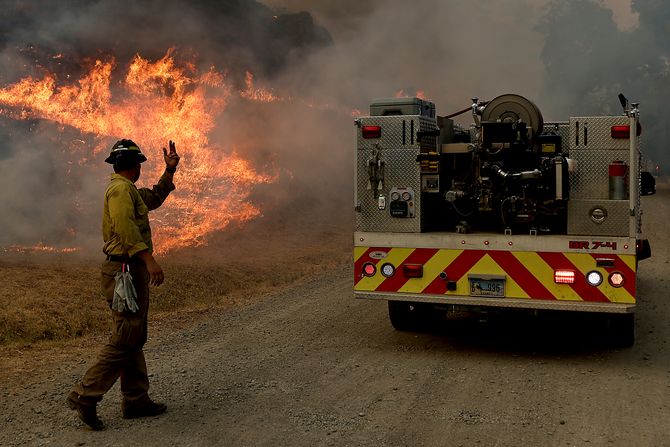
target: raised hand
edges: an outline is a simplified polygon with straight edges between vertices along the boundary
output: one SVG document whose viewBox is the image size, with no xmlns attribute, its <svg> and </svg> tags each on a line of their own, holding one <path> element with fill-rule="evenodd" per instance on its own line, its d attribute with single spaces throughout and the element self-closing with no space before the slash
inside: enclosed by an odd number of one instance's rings
<svg viewBox="0 0 670 447">
<path fill-rule="evenodd" d="M 175 143 L 171 139 L 169 142 L 169 153 L 166 148 L 163 148 L 164 158 L 166 164 L 166 168 L 176 168 L 179 163 L 180 158 L 176 151 Z"/>
</svg>

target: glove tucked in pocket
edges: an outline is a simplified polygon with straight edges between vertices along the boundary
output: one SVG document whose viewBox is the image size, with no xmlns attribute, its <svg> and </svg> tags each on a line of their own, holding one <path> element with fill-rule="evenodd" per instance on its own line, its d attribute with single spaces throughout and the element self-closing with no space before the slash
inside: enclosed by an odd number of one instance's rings
<svg viewBox="0 0 670 447">
<path fill-rule="evenodd" d="M 135 313 L 139 309 L 137 303 L 137 294 L 132 282 L 132 277 L 128 269 L 128 265 L 124 263 L 122 266 L 122 270 L 115 274 L 115 284 L 113 300 L 111 306 L 112 310 L 119 312 L 129 311 Z"/>
</svg>

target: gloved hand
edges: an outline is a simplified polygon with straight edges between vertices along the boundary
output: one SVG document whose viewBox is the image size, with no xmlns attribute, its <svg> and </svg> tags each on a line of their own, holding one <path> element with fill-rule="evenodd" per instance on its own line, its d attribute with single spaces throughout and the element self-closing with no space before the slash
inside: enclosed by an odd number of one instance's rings
<svg viewBox="0 0 670 447">
<path fill-rule="evenodd" d="M 179 164 L 180 158 L 176 151 L 175 143 L 171 139 L 169 142 L 169 153 L 166 148 L 163 148 L 164 159 L 166 164 L 166 171 L 170 173 L 174 173 L 178 164 Z"/>
</svg>

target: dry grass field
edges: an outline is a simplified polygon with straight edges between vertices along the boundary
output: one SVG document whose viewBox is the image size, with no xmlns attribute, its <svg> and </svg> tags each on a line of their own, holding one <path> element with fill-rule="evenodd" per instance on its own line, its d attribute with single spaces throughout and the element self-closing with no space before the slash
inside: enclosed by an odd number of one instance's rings
<svg viewBox="0 0 670 447">
<path fill-rule="evenodd" d="M 157 258 L 167 275 L 163 286 L 152 288 L 150 319 L 154 321 L 177 316 L 182 320 L 195 319 L 205 312 L 246 303 L 271 289 L 285 287 L 304 277 L 347 262 L 351 254 L 351 220 L 346 216 L 327 221 L 313 221 L 307 214 L 286 220 L 262 219 L 215 236 L 206 247 L 183 250 Z M 103 255 L 95 249 L 87 252 L 74 254 L 20 253 L 0 253 L 0 346 L 19 347 L 47 340 L 61 341 L 88 335 L 101 335 L 106 332 L 109 319 L 106 303 L 99 291 L 99 266 Z"/>
</svg>

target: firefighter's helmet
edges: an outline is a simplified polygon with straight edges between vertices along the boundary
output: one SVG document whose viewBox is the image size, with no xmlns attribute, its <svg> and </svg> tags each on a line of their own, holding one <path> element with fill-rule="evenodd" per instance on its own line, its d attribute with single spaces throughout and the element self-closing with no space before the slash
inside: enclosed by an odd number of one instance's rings
<svg viewBox="0 0 670 447">
<path fill-rule="evenodd" d="M 110 155 L 106 158 L 105 162 L 113 164 L 122 159 L 125 160 L 130 160 L 135 159 L 137 162 L 141 163 L 147 160 L 147 159 L 141 151 L 138 145 L 131 140 L 127 139 L 123 139 L 116 142 L 111 149 Z"/>
</svg>

